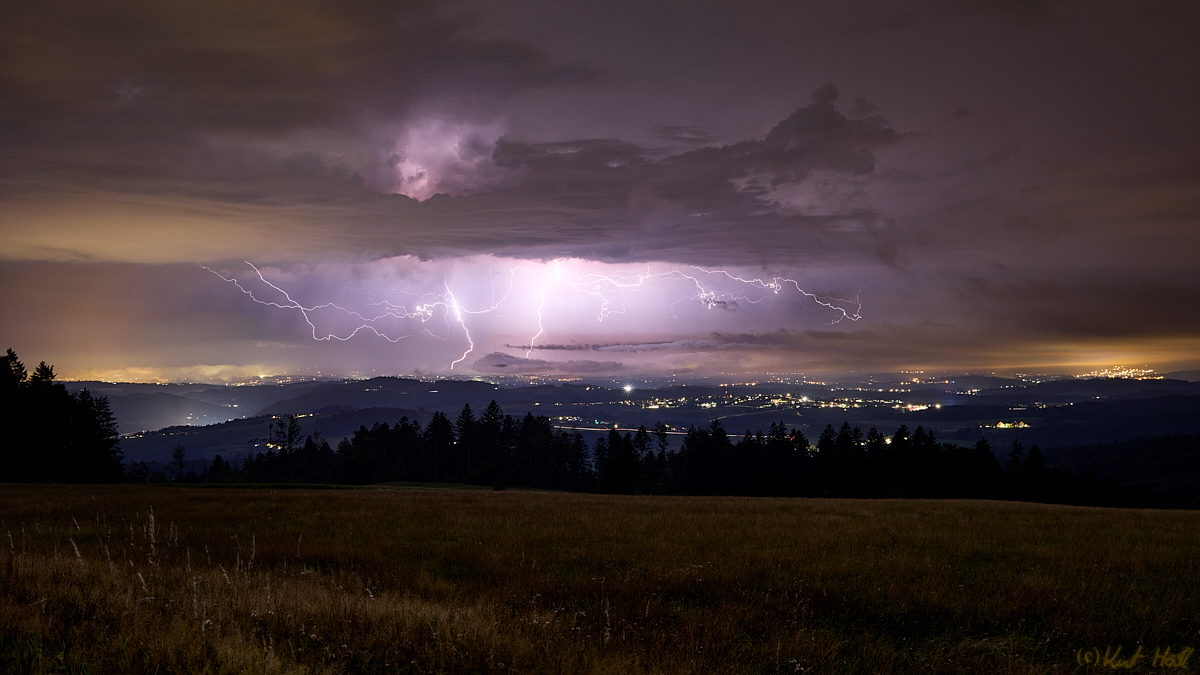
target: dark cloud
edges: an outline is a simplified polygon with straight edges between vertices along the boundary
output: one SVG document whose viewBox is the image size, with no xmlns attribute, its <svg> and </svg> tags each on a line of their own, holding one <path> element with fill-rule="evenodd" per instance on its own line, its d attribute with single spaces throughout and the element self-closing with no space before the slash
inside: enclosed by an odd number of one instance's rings
<svg viewBox="0 0 1200 675">
<path fill-rule="evenodd" d="M 515 192 L 524 200 L 548 206 L 559 216 L 554 238 L 566 244 L 573 229 L 592 230 L 588 222 L 603 223 L 604 235 L 621 237 L 623 231 L 632 231 L 644 249 L 654 250 L 657 231 L 671 239 L 673 249 L 689 245 L 679 237 L 684 231 L 698 243 L 714 241 L 704 233 L 739 226 L 748 240 L 771 237 L 770 233 L 804 224 L 815 235 L 828 232 L 827 226 L 836 226 L 829 215 L 810 217 L 789 214 L 781 206 L 776 190 L 801 184 L 816 171 L 849 176 L 871 174 L 875 165 L 875 152 L 905 138 L 879 118 L 853 120 L 832 107 L 839 93 L 831 84 L 814 91 L 811 103 L 796 110 L 760 140 L 751 139 L 724 146 L 709 146 L 659 158 L 651 149 L 613 139 L 533 144 L 501 138 L 493 158 L 497 165 L 524 171 Z M 582 246 L 568 244 L 561 249 L 576 255 L 596 256 L 593 243 Z M 785 241 L 774 240 L 771 246 L 812 245 L 792 237 Z M 588 242 L 595 242 L 596 231 L 586 233 Z M 853 209 L 841 217 L 858 217 Z"/>
<path fill-rule="evenodd" d="M 781 329 L 762 333 L 711 333 L 707 337 L 658 342 L 588 344 L 540 344 L 532 346 L 505 345 L 511 349 L 542 351 L 583 351 L 606 352 L 698 352 L 740 350 L 746 351 L 777 350 L 810 351 L 814 344 L 825 342 L 862 342 L 876 339 L 875 331 L 849 330 L 812 330 L 796 331 Z"/>
<path fill-rule="evenodd" d="M 552 189 L 579 197 L 581 191 L 626 201 L 640 189 L 682 207 L 717 205 L 716 196 L 728 198 L 737 193 L 765 194 L 769 188 L 801 181 L 813 171 L 822 170 L 851 173 L 870 173 L 874 167 L 874 151 L 899 141 L 903 136 L 880 120 L 852 120 L 832 107 L 839 91 L 828 83 L 812 93 L 812 101 L 779 123 L 761 140 L 747 140 L 721 147 L 710 146 L 654 161 L 648 149 L 614 140 L 526 144 L 501 139 L 494 156 L 497 165 L 527 168 L 530 172 L 522 182 L 523 189 Z M 732 182 L 737 179 L 752 179 L 748 187 L 740 188 Z"/>
<path fill-rule="evenodd" d="M 598 349 L 599 345 L 572 343 L 574 344 L 549 344 L 527 345 L 519 345 L 505 344 L 505 348 L 517 350 L 535 350 L 558 351 L 585 351 Z"/>
<path fill-rule="evenodd" d="M 494 352 L 472 363 L 471 368 L 477 372 L 493 374 L 603 374 L 622 372 L 625 368 L 621 363 L 580 360 L 557 362 L 517 357 L 498 352 Z"/>
<path fill-rule="evenodd" d="M 733 342 L 725 340 L 714 334 L 717 339 L 688 339 L 658 342 L 588 344 L 572 344 L 568 345 L 548 344 L 540 344 L 531 346 L 505 345 L 509 348 L 514 349 L 556 351 L 632 352 L 699 351 L 718 350 L 769 344 L 765 341 L 759 342 Z"/>
<path fill-rule="evenodd" d="M 957 291 L 958 301 L 975 312 L 977 321 L 1007 325 L 1010 331 L 1023 333 L 1025 338 L 1036 337 L 1087 341 L 1122 340 L 1132 338 L 1177 338 L 1200 334 L 1200 277 L 1194 275 L 1172 281 L 1158 281 L 1136 278 L 1119 281 L 1107 275 L 1105 280 L 1067 281 L 1039 278 L 1007 282 L 973 278 Z"/>
<path fill-rule="evenodd" d="M 847 112 L 847 117 L 854 119 L 862 118 L 874 115 L 880 113 L 881 109 L 876 105 L 866 100 L 864 97 L 856 95 L 852 99 L 850 108 Z"/>
<path fill-rule="evenodd" d="M 659 137 L 669 142 L 688 145 L 710 145 L 717 141 L 717 137 L 703 128 L 692 126 L 668 126 L 656 126 L 651 130 Z"/>
</svg>

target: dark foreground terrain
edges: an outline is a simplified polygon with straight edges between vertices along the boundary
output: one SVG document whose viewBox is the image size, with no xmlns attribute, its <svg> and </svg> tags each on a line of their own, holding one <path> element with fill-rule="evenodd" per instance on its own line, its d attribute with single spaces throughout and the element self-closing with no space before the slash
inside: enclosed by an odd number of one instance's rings
<svg viewBox="0 0 1200 675">
<path fill-rule="evenodd" d="M 652 673 L 942 672 L 946 673 L 1195 672 L 1200 641 L 1200 512 L 1105 509 L 978 501 L 828 500 L 603 496 L 556 493 L 410 489 L 309 490 L 9 485 L 0 487 L 0 672 L 267 673 L 381 672 Z"/>
</svg>

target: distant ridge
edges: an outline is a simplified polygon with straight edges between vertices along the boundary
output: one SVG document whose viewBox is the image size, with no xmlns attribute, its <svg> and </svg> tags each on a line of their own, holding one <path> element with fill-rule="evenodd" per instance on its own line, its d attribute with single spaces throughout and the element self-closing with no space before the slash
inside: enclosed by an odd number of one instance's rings
<svg viewBox="0 0 1200 675">
<path fill-rule="evenodd" d="M 1195 369 L 1193 370 L 1177 371 L 1165 374 L 1164 378 L 1171 379 L 1185 380 L 1191 382 L 1196 382 L 1200 381 L 1200 369 Z"/>
<path fill-rule="evenodd" d="M 271 415 L 288 414 L 304 414 L 334 406 L 350 409 L 361 409 L 377 407 L 392 408 L 410 408 L 423 407 L 435 409 L 443 407 L 461 408 L 463 404 L 484 405 L 490 400 L 497 397 L 498 386 L 486 382 L 450 380 L 431 382 L 395 377 L 379 377 L 368 380 L 330 382 L 294 397 L 277 400 L 258 410 L 257 414 Z"/>
</svg>

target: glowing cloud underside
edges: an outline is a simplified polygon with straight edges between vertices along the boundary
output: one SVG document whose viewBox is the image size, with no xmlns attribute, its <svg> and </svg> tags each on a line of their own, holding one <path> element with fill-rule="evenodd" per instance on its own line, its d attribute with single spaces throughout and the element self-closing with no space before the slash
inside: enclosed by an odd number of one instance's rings
<svg viewBox="0 0 1200 675">
<path fill-rule="evenodd" d="M 446 343 L 444 364 L 452 371 L 479 347 L 522 352 L 527 360 L 538 349 L 551 351 L 584 341 L 633 344 L 649 341 L 679 341 L 721 330 L 745 331 L 749 325 L 778 329 L 860 320 L 861 301 L 813 294 L 794 279 L 781 276 L 756 276 L 734 270 L 671 266 L 660 262 L 630 267 L 575 259 L 519 261 L 482 257 L 426 262 L 403 256 L 358 266 L 319 266 L 299 273 L 247 264 L 248 270 L 219 270 L 204 268 L 262 306 L 300 314 L 315 341 L 348 341 L 363 333 L 395 343 L 413 339 Z"/>
</svg>

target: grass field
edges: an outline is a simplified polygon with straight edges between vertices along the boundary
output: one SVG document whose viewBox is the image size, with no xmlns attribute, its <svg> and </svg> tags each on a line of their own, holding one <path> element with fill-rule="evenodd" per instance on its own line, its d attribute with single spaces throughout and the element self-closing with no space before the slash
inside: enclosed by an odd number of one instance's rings
<svg viewBox="0 0 1200 675">
<path fill-rule="evenodd" d="M 627 497 L 551 493 L 384 489 L 346 490 L 195 489 L 133 486 L 6 486 L 0 487 L 0 531 L 4 582 L 0 586 L 0 672 L 257 673 L 768 673 L 899 672 L 988 673 L 1109 672 L 1141 648 L 1133 672 L 1195 672 L 1198 660 L 1186 650 L 1200 645 L 1200 512 L 1097 509 L 998 502 Z"/>
</svg>

